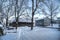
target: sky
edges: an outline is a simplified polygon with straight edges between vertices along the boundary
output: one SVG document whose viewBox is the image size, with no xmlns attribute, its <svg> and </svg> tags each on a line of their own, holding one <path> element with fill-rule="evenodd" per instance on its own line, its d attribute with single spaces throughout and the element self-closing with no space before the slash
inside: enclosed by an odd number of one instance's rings
<svg viewBox="0 0 60 40">
<path fill-rule="evenodd" d="M 36 17 L 41 18 L 45 16 L 42 14 L 41 13 L 41 16 L 39 12 L 39 15 L 38 13 L 33 16 Z M 60 5 L 60 0 L 55 0 L 55 4 L 56 4 Z M 32 4 L 31 0 L 29 0 L 28 6 L 31 7 L 32 5 Z M 4 4 L 5 6 L 10 4 L 8 3 L 10 2 L 5 2 Z M 57 17 L 60 17 L 60 11 L 59 14 L 58 13 Z M 38 11 L 40 12 L 41 12 L 42 11 Z M 29 10 L 29 12 L 30 12 L 30 11 Z M 48 11 L 47 10 L 47 12 L 48 12 Z"/>
<path fill-rule="evenodd" d="M 55 4 L 55 6 L 59 5 L 59 9 L 60 7 L 60 0 L 54 0 Z M 44 17 L 42 13 L 42 15 L 36 14 L 35 17 L 42 18 L 46 17 L 45 16 Z M 55 18 L 53 19 L 58 19 L 56 17 L 60 17 L 60 12 L 59 12 Z M 47 9 L 46 11 L 49 13 Z M 46 9 L 48 8 L 43 7 Z M 59 10 L 57 11 L 60 11 L 60 9 Z"/>
</svg>

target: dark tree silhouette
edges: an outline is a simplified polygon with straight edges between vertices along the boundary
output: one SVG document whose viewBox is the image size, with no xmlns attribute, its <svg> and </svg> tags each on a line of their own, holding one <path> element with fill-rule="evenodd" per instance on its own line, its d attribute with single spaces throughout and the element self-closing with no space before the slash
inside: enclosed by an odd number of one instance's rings
<svg viewBox="0 0 60 40">
<path fill-rule="evenodd" d="M 32 0 L 32 24 L 31 29 L 32 31 L 34 24 L 33 26 L 34 22 L 33 23 L 34 19 L 34 15 L 37 10 L 38 7 L 40 2 L 44 2 L 44 0 L 36 0 L 36 2 L 36 3 L 34 7 L 34 2 L 35 0 Z M 35 7 L 35 10 L 34 8 Z"/>
<path fill-rule="evenodd" d="M 51 25 L 52 27 L 54 16 L 55 18 L 58 13 L 59 13 L 58 9 L 59 11 L 59 5 L 56 5 L 54 1 L 52 0 L 48 0 L 45 2 L 43 2 L 47 8 L 47 9 L 49 13 L 46 12 L 45 9 L 42 9 L 42 10 L 44 14 L 44 15 L 48 15 L 49 18 L 50 16 L 51 21 Z"/>
</svg>

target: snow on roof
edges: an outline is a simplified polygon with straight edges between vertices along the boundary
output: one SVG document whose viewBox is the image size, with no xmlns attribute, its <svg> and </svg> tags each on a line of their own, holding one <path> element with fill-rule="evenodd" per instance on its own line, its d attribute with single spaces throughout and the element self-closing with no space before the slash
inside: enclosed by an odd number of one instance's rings
<svg viewBox="0 0 60 40">
<path fill-rule="evenodd" d="M 31 22 L 31 17 L 26 15 L 25 13 L 25 15 L 21 15 L 19 18 L 19 22 Z M 47 17 L 41 14 L 37 14 L 35 15 L 34 16 L 34 20 L 45 19 L 43 18 Z M 15 16 L 11 16 L 9 19 L 10 22 L 16 21 L 15 18 Z"/>
<path fill-rule="evenodd" d="M 35 20 L 43 19 L 47 16 L 41 15 L 43 14 L 39 15 L 41 14 L 37 14 L 35 15 L 34 16 Z"/>
<path fill-rule="evenodd" d="M 19 18 L 19 22 L 31 22 L 31 18 L 26 16 L 20 16 Z M 16 20 L 15 21 L 15 16 L 12 16 L 9 18 L 9 22 L 15 22 Z"/>
</svg>

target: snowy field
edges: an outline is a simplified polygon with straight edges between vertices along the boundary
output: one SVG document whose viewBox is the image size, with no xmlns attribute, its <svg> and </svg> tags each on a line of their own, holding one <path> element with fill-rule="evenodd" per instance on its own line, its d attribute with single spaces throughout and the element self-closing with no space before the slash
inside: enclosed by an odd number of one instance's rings
<svg viewBox="0 0 60 40">
<path fill-rule="evenodd" d="M 53 24 L 53 26 L 49 25 L 51 26 L 46 26 L 49 27 L 59 28 L 59 24 Z"/>
<path fill-rule="evenodd" d="M 10 30 L 7 31 L 11 32 L 11 33 L 6 32 L 8 33 L 7 34 L 3 36 L 0 36 L 0 40 L 60 40 L 60 31 L 57 30 L 59 29 L 54 29 L 46 28 L 36 27 L 35 26 L 33 30 L 30 30 L 30 27 L 19 27 L 17 30 L 17 31 L 15 29 L 10 31 Z M 16 32 L 17 33 L 14 33 L 12 32 Z"/>
</svg>

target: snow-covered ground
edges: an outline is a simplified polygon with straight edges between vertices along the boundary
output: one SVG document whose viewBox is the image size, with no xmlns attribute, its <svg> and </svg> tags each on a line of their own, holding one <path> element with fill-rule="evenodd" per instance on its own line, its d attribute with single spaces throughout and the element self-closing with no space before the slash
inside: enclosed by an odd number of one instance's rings
<svg viewBox="0 0 60 40">
<path fill-rule="evenodd" d="M 53 26 L 50 25 L 46 27 L 50 27 L 59 28 L 59 24 L 53 24 Z"/>
<path fill-rule="evenodd" d="M 0 35 L 0 40 L 60 40 L 60 31 L 57 30 L 59 29 L 54 29 L 46 28 L 36 27 L 35 26 L 33 30 L 30 30 L 30 27 L 20 27 L 16 30 L 18 31 L 15 30 L 17 29 L 11 31 L 7 30 L 10 32 L 12 33 L 9 33 L 5 34 L 7 35 L 1 36 Z M 17 33 L 13 33 L 11 32 L 13 31 L 17 31 L 16 32 Z"/>
</svg>

